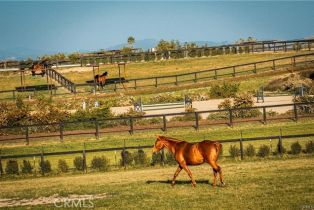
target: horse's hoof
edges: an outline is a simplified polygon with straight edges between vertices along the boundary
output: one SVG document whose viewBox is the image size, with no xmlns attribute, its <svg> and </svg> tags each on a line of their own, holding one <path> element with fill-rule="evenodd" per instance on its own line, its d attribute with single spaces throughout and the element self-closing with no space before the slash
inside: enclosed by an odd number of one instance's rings
<svg viewBox="0 0 314 210">
<path fill-rule="evenodd" d="M 226 184 L 223 182 L 221 182 L 221 186 L 224 187 Z"/>
<path fill-rule="evenodd" d="M 171 183 L 171 186 L 174 187 L 175 185 L 175 183 Z"/>
</svg>

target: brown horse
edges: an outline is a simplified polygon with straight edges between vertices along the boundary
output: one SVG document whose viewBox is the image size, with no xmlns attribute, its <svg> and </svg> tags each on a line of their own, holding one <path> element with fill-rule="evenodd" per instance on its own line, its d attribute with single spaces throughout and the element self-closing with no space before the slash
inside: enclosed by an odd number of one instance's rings
<svg viewBox="0 0 314 210">
<path fill-rule="evenodd" d="M 46 72 L 46 68 L 50 67 L 49 66 L 47 62 L 48 61 L 43 60 L 45 61 L 34 62 L 30 68 L 32 73 L 32 76 L 39 75 L 43 76 L 42 77 L 44 76 Z"/>
<path fill-rule="evenodd" d="M 186 166 L 191 165 L 198 165 L 202 164 L 206 162 L 212 166 L 214 175 L 213 184 L 214 188 L 216 186 L 216 182 L 217 172 L 219 174 L 221 185 L 224 185 L 222 174 L 222 169 L 217 163 L 217 161 L 222 145 L 218 142 L 206 140 L 196 143 L 190 143 L 172 138 L 163 136 L 157 136 L 157 139 L 154 145 L 153 149 L 153 153 L 159 152 L 162 148 L 167 148 L 174 156 L 179 165 L 174 175 L 172 182 L 172 186 L 176 185 L 175 184 L 175 179 L 183 168 L 187 172 L 192 181 L 192 186 L 195 187 L 196 183 L 189 168 Z"/>
<path fill-rule="evenodd" d="M 108 72 L 104 72 L 103 74 L 99 75 L 98 74 L 94 77 L 95 81 L 99 87 L 100 85 L 103 90 L 103 87 L 106 81 L 106 78 L 108 74 Z"/>
</svg>

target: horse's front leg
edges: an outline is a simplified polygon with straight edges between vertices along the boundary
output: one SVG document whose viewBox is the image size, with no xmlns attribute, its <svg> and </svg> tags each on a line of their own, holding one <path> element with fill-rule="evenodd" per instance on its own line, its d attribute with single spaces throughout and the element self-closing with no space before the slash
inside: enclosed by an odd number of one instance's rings
<svg viewBox="0 0 314 210">
<path fill-rule="evenodd" d="M 180 166 L 184 167 L 183 168 L 188 174 L 191 179 L 192 183 L 192 186 L 195 187 L 196 187 L 196 183 L 190 170 L 187 166 L 186 164 Z"/>
<path fill-rule="evenodd" d="M 183 168 L 179 165 L 175 173 L 173 178 L 172 183 L 171 185 L 174 186 L 175 184 L 175 180 L 177 176 L 178 176 L 182 169 Z"/>
</svg>

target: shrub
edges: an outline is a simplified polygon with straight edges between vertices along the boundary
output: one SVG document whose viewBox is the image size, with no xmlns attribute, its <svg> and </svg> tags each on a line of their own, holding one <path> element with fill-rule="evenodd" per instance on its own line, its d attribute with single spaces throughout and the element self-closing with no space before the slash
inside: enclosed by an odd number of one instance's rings
<svg viewBox="0 0 314 210">
<path fill-rule="evenodd" d="M 233 97 L 232 100 L 228 98 L 226 99 L 218 105 L 218 108 L 221 109 L 233 109 L 249 107 L 253 107 L 254 105 L 254 101 L 253 96 L 249 93 L 241 93 L 243 94 L 239 94 Z M 257 109 L 250 109 L 244 110 L 246 109 L 241 109 L 239 110 L 233 110 L 232 114 L 233 114 L 234 117 L 240 118 L 257 117 L 261 115 L 261 112 Z"/>
<path fill-rule="evenodd" d="M 49 160 L 43 160 L 45 161 L 40 161 L 39 164 L 39 168 L 42 173 L 47 173 L 51 172 L 51 165 Z"/>
<path fill-rule="evenodd" d="M 314 149 L 314 146 L 313 141 L 308 141 L 305 146 L 305 152 L 308 153 L 313 153 Z"/>
<path fill-rule="evenodd" d="M 234 158 L 239 157 L 240 153 L 240 149 L 235 145 L 231 145 L 229 149 L 229 152 L 232 158 Z"/>
<path fill-rule="evenodd" d="M 261 145 L 259 148 L 257 155 L 260 157 L 265 157 L 269 156 L 271 151 L 270 152 L 270 147 L 266 145 Z"/>
<path fill-rule="evenodd" d="M 174 155 L 171 153 L 167 152 L 165 156 L 166 156 L 165 159 L 165 163 L 171 165 L 176 165 L 177 164 L 177 160 L 176 162 Z"/>
<path fill-rule="evenodd" d="M 77 158 L 76 156 L 73 162 L 73 164 L 76 170 L 82 171 L 84 170 L 84 166 L 83 159 L 81 156 L 77 156 Z"/>
<path fill-rule="evenodd" d="M 6 165 L 5 172 L 8 174 L 19 174 L 19 168 L 18 164 L 16 160 L 8 160 Z"/>
<path fill-rule="evenodd" d="M 244 152 L 246 156 L 251 157 L 255 156 L 256 152 L 255 147 L 251 144 L 249 144 L 246 148 Z"/>
<path fill-rule="evenodd" d="M 210 95 L 213 97 L 217 97 L 226 98 L 230 97 L 235 96 L 239 89 L 240 84 L 238 83 L 227 83 L 225 82 L 221 85 L 216 85 L 212 86 L 211 90 L 210 91 Z"/>
<path fill-rule="evenodd" d="M 302 150 L 301 145 L 300 146 L 299 142 L 296 142 L 292 144 L 291 147 L 291 153 L 294 154 L 300 154 Z"/>
<path fill-rule="evenodd" d="M 128 165 L 132 165 L 134 159 L 132 153 L 129 153 L 131 152 L 124 150 L 126 151 L 122 151 L 121 154 L 121 156 L 120 165 L 123 166 L 125 165 L 123 164 Z"/>
<path fill-rule="evenodd" d="M 109 159 L 108 160 L 105 156 L 97 157 L 96 156 L 94 157 L 93 158 L 91 162 L 91 168 L 99 171 L 108 171 L 110 167 L 109 162 L 110 162 Z"/>
<path fill-rule="evenodd" d="M 280 145 L 278 141 L 278 143 L 276 147 L 276 153 L 279 154 L 280 154 Z M 282 148 L 281 149 L 282 149 L 282 153 L 286 153 L 286 149 L 282 144 Z"/>
<path fill-rule="evenodd" d="M 152 158 L 151 166 L 152 164 L 153 166 L 157 164 L 161 164 L 162 156 L 160 152 L 158 153 L 153 153 Z"/>
<path fill-rule="evenodd" d="M 136 165 L 146 165 L 148 163 L 148 159 L 146 153 L 145 154 L 144 150 L 140 149 L 135 153 L 133 154 L 134 158 L 134 161 Z"/>
<path fill-rule="evenodd" d="M 24 160 L 23 161 L 22 170 L 21 168 L 22 173 L 27 174 L 33 173 L 32 172 L 33 166 L 32 168 L 30 161 Z"/>
<path fill-rule="evenodd" d="M 69 167 L 66 162 L 65 160 L 61 159 L 59 159 L 58 162 L 58 168 L 60 172 L 64 173 L 68 172 L 69 168 Z"/>
</svg>

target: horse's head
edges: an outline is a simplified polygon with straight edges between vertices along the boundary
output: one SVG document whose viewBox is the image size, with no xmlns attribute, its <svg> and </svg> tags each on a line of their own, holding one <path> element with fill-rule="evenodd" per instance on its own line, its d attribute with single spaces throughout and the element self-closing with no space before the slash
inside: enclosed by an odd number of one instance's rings
<svg viewBox="0 0 314 210">
<path fill-rule="evenodd" d="M 163 137 L 164 136 L 157 136 L 157 138 L 152 151 L 154 152 L 152 153 L 158 153 L 159 151 L 165 147 L 165 141 Z"/>
</svg>

